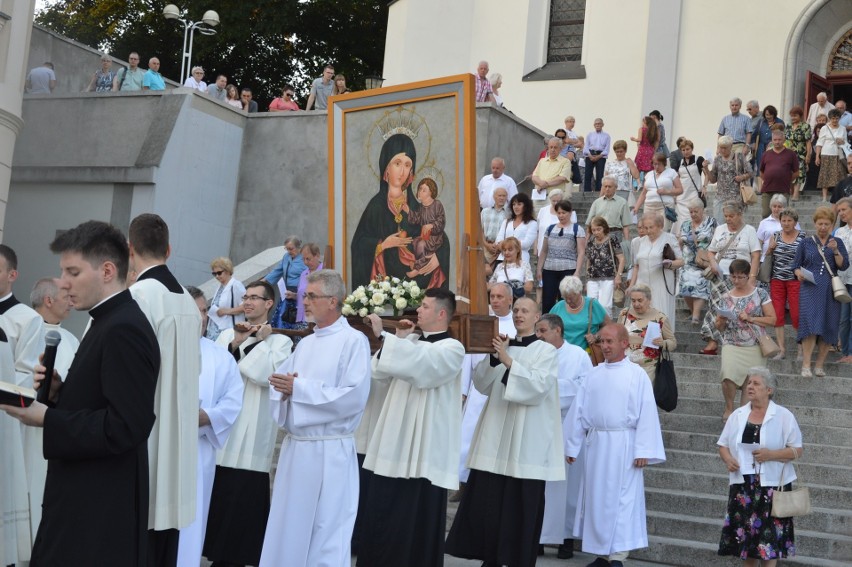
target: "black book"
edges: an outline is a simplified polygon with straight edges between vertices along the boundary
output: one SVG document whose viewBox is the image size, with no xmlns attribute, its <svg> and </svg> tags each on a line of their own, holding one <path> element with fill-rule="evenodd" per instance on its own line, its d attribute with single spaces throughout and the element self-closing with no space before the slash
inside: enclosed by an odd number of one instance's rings
<svg viewBox="0 0 852 567">
<path fill-rule="evenodd" d="M 8 405 L 18 407 L 29 407 L 36 398 L 36 394 L 35 390 L 0 381 L 0 405 Z"/>
</svg>

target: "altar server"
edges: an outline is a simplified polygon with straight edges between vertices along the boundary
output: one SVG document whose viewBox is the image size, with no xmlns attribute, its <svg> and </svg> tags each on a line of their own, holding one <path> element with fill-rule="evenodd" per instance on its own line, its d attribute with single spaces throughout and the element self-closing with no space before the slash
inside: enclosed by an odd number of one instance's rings
<svg viewBox="0 0 852 567">
<path fill-rule="evenodd" d="M 475 430 L 467 465 L 472 470 L 447 541 L 447 552 L 458 557 L 483 560 L 485 565 L 531 566 L 535 564 L 544 510 L 545 480 L 564 480 L 560 404 L 556 378 L 558 369 L 556 348 L 535 337 L 534 326 L 540 315 L 539 306 L 530 298 L 519 298 L 512 308 L 517 335 L 513 340 L 501 334 L 493 339 L 495 353 L 478 365 L 473 378 L 476 389 L 489 397 Z"/>
<path fill-rule="evenodd" d="M 130 254 L 130 267 L 137 275 L 136 281 L 129 289 L 156 333 L 161 353 L 161 362 L 155 399 L 156 422 L 149 438 L 148 451 L 150 472 L 149 531 L 149 557 L 157 567 L 173 567 L 177 561 L 178 530 L 194 522 L 196 510 L 198 439 L 198 417 L 200 350 L 197 333 L 201 318 L 194 301 L 179 283 L 165 264 L 170 254 L 168 226 L 159 215 L 146 213 L 131 220 L 128 237 Z"/>
<path fill-rule="evenodd" d="M 240 411 L 243 393 L 243 384 L 235 359 L 225 348 L 204 337 L 208 322 L 207 314 L 208 310 L 206 299 L 202 291 L 192 286 L 186 288 L 198 307 L 201 318 L 200 338 L 201 368 L 199 379 L 198 440 L 198 464 L 197 473 L 196 516 L 193 523 L 180 530 L 177 562 L 179 567 L 196 567 L 200 564 L 215 471 L 216 450 L 222 448 Z"/>
<path fill-rule="evenodd" d="M 145 567 L 147 559 L 148 472 L 147 441 L 155 421 L 154 400 L 160 358 L 156 335 L 124 284 L 128 268 L 127 240 L 117 229 L 103 222 L 89 221 L 59 235 L 51 245 L 51 250 L 61 254 L 62 283 L 77 310 L 88 310 L 92 320 L 65 381 L 51 380 L 51 408 L 36 401 L 26 408 L 1 408 L 28 425 L 44 427 L 44 455 L 49 461 L 42 518 L 32 552 L 31 565 L 113 565 Z M 44 367 L 36 366 L 35 371 L 44 372 Z M 41 382 L 44 374 L 34 375 Z"/>
<path fill-rule="evenodd" d="M 463 412 L 462 421 L 461 446 L 459 467 L 461 484 L 459 493 L 450 497 L 451 502 L 460 500 L 460 495 L 468 478 L 470 472 L 466 465 L 469 450 L 475 428 L 482 410 L 488 397 L 477 391 L 473 384 L 472 375 L 478 363 L 487 358 L 487 354 L 466 354 L 463 368 L 462 379 Z M 490 289 L 489 300 L 491 314 L 498 318 L 499 333 L 511 338 L 516 337 L 516 330 L 513 323 L 512 306 L 513 296 L 511 286 L 504 282 L 498 282 Z"/>
<path fill-rule="evenodd" d="M 573 557 L 573 541 L 572 536 L 582 472 L 581 465 L 576 465 L 572 468 L 565 462 L 566 481 L 547 481 L 545 487 L 545 512 L 540 540 L 540 544 L 558 544 L 557 557 L 561 559 L 569 559 Z M 557 349 L 558 363 L 558 374 L 557 378 L 563 429 L 565 435 L 566 417 L 580 387 L 585 381 L 585 376 L 593 367 L 590 358 L 585 350 L 565 341 L 563 337 L 564 330 L 562 318 L 553 314 L 544 314 L 536 325 L 536 334 L 540 339 L 552 345 Z M 584 455 L 582 447 L 577 461 L 581 463 Z"/>
<path fill-rule="evenodd" d="M 260 567 L 287 567 L 342 566 L 351 563 L 350 542 L 358 505 L 359 478 L 353 434 L 362 416 L 370 388 L 370 349 L 366 336 L 351 327 L 341 313 L 345 292 L 342 276 L 331 270 L 319 270 L 307 276 L 307 286 L 304 299 L 306 321 L 315 323 L 314 332 L 300 341 L 294 353 L 270 378 L 270 396 L 272 417 L 285 432 L 279 459 Z"/>
<path fill-rule="evenodd" d="M 450 337 L 448 328 L 455 309 L 455 296 L 447 290 L 429 288 L 417 312 L 417 324 L 423 332 L 419 339 L 412 333 L 413 325 L 391 334 L 382 330 L 381 322 L 376 315 L 369 315 L 373 331 L 384 343 L 372 360 L 372 381 L 389 383 L 387 395 L 367 450 L 364 467 L 374 472 L 366 503 L 366 510 L 359 548 L 358 565 L 362 567 L 400 566 L 419 567 L 443 565 L 447 497 L 447 489 L 458 489 L 458 454 L 460 442 L 460 378 L 465 349 L 460 342 Z"/>
<path fill-rule="evenodd" d="M 270 506 L 270 470 L 278 431 L 269 409 L 269 378 L 291 355 L 293 343 L 289 337 L 272 333 L 272 327 L 268 322 L 274 303 L 274 289 L 267 281 L 259 280 L 246 284 L 246 295 L 241 298 L 246 321 L 222 332 L 216 342 L 226 348 L 237 362 L 244 384 L 244 391 L 241 410 L 226 444 L 218 453 L 216 469 L 203 555 L 215 563 L 250 565 L 259 565 Z"/>
<path fill-rule="evenodd" d="M 0 446 L 3 452 L 3 457 L 0 461 L 0 565 L 11 565 L 30 559 L 31 543 L 27 489 L 27 483 L 20 423 L 4 412 L 0 412 Z M 8 324 L 4 316 L 0 315 L 0 377 L 6 381 L 15 374 L 13 353 L 4 330 Z"/>
<path fill-rule="evenodd" d="M 565 453 L 573 464 L 584 444 L 586 450 L 584 478 L 578 502 L 573 536 L 582 538 L 582 551 L 600 556 L 593 565 L 621 566 L 631 550 L 648 546 L 645 510 L 643 470 L 645 466 L 665 462 L 665 454 L 658 415 L 651 384 L 642 368 L 626 359 L 625 352 L 630 342 L 624 325 L 612 323 L 603 327 L 599 333 L 601 348 L 607 361 L 589 372 L 567 417 L 569 424 L 565 445 Z"/>
<path fill-rule="evenodd" d="M 54 331 L 60 334 L 61 340 L 57 347 L 54 367 L 61 381 L 65 379 L 79 345 L 79 339 L 60 325 L 70 315 L 71 305 L 67 289 L 61 289 L 57 280 L 53 278 L 42 278 L 35 283 L 30 295 L 30 304 L 42 319 L 42 342 L 47 332 Z M 24 445 L 32 522 L 34 534 L 41 519 L 43 493 L 47 472 L 47 462 L 44 458 L 42 432 L 42 428 L 24 428 Z"/>
</svg>

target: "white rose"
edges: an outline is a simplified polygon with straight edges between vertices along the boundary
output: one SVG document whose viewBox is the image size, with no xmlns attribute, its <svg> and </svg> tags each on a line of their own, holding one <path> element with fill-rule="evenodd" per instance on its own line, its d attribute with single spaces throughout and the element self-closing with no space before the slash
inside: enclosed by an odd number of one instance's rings
<svg viewBox="0 0 852 567">
<path fill-rule="evenodd" d="M 391 283 L 388 281 L 383 281 L 381 285 L 381 289 L 385 291 L 389 291 L 391 288 Z"/>
<path fill-rule="evenodd" d="M 361 317 L 366 317 L 368 314 L 368 309 L 366 308 L 362 308 L 358 311 L 358 315 Z"/>
<path fill-rule="evenodd" d="M 400 279 L 396 277 L 393 277 L 392 280 L 391 280 L 394 285 L 398 285 L 400 283 Z"/>
<path fill-rule="evenodd" d="M 362 299 L 367 296 L 366 295 L 365 288 L 364 290 L 363 286 L 358 288 L 354 294 L 353 294 L 355 298 L 360 299 L 358 300 Z"/>
<path fill-rule="evenodd" d="M 401 310 L 406 308 L 408 304 L 407 300 L 404 298 L 398 298 L 395 304 L 396 308 Z"/>
<path fill-rule="evenodd" d="M 383 306 L 375 306 L 372 312 L 378 315 L 383 315 L 385 312 L 385 310 Z"/>
<path fill-rule="evenodd" d="M 350 305 L 346 304 L 342 307 L 342 314 L 345 316 L 349 316 L 354 315 L 354 311 Z"/>
<path fill-rule="evenodd" d="M 411 282 L 409 281 L 403 281 L 402 283 L 402 287 L 406 289 L 410 288 L 411 284 Z"/>
<path fill-rule="evenodd" d="M 410 288 L 409 290 L 412 298 L 416 298 L 420 296 L 421 292 L 420 288 L 418 287 L 416 283 L 413 283 Z"/>
<path fill-rule="evenodd" d="M 384 305 L 386 301 L 386 294 L 379 292 L 377 292 L 372 295 L 371 302 L 374 305 Z"/>
</svg>

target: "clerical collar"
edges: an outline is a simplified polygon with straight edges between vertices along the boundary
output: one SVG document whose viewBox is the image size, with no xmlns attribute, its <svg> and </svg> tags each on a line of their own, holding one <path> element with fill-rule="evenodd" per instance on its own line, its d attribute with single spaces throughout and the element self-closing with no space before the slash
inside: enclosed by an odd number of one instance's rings
<svg viewBox="0 0 852 567">
<path fill-rule="evenodd" d="M 421 336 L 419 340 L 422 341 L 433 343 L 449 338 L 450 338 L 449 331 L 433 332 L 426 332 L 424 331 Z"/>
<path fill-rule="evenodd" d="M 20 303 L 15 297 L 13 293 L 9 293 L 8 295 L 3 298 L 0 302 L 0 314 L 3 314 L 10 309 L 16 305 Z"/>
<path fill-rule="evenodd" d="M 185 293 L 183 288 L 165 264 L 161 264 L 147 268 L 137 275 L 137 282 L 149 279 L 154 279 L 163 285 L 170 293 L 181 294 Z"/>
<path fill-rule="evenodd" d="M 313 334 L 320 336 L 325 336 L 333 334 L 349 326 L 348 322 L 344 316 L 340 316 L 335 322 L 327 326 L 321 328 L 315 325 L 313 329 Z"/>
<path fill-rule="evenodd" d="M 613 362 L 605 361 L 604 364 L 607 367 L 619 366 L 627 362 L 628 362 L 628 360 L 626 356 L 623 359 L 617 362 Z"/>
<path fill-rule="evenodd" d="M 114 293 L 103 299 L 94 306 L 89 310 L 90 315 L 95 316 L 92 312 L 96 310 L 102 305 L 108 301 L 112 298 L 121 293 L 123 292 L 121 291 Z"/>
<path fill-rule="evenodd" d="M 514 337 L 509 340 L 509 346 L 519 346 L 524 347 L 528 346 L 534 342 L 540 340 L 538 336 L 534 334 L 528 336 L 522 337 Z"/>
</svg>

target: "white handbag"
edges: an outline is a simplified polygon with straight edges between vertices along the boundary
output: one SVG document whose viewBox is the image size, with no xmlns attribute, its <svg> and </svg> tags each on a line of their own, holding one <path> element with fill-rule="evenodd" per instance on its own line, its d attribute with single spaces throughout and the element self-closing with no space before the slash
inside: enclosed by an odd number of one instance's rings
<svg viewBox="0 0 852 567">
<path fill-rule="evenodd" d="M 811 506 L 809 488 L 800 486 L 794 489 L 783 491 L 783 485 L 777 488 L 773 491 L 771 516 L 779 518 L 786 518 L 806 515 L 811 513 Z M 793 461 L 789 461 L 782 466 L 781 477 L 778 482 L 783 482 L 783 473 L 785 466 Z M 797 467 L 793 464 L 797 479 L 797 483 L 800 484 Z"/>
</svg>

